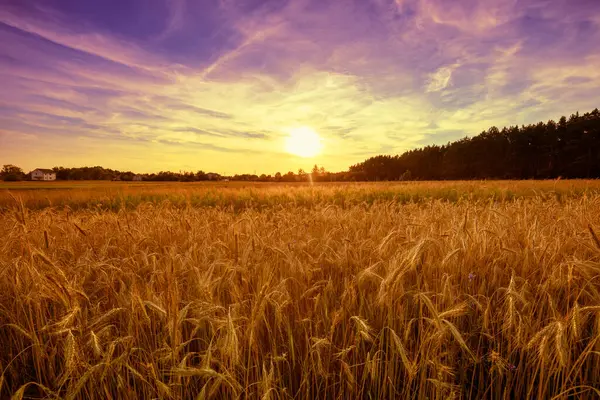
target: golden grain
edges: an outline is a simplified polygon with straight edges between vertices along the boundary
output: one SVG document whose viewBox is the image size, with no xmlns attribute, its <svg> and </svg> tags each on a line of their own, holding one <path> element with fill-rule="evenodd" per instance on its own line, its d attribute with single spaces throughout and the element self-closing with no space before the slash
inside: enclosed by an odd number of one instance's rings
<svg viewBox="0 0 600 400">
<path fill-rule="evenodd" d="M 0 194 L 0 356 L 0 398 L 134 399 L 139 398 L 185 399 L 396 398 L 418 399 L 541 398 L 598 398 L 600 381 L 600 256 L 596 228 L 600 222 L 600 183 L 589 181 L 479 183 L 462 182 L 239 187 L 152 185 L 75 189 L 69 192 L 36 190 Z"/>
</svg>

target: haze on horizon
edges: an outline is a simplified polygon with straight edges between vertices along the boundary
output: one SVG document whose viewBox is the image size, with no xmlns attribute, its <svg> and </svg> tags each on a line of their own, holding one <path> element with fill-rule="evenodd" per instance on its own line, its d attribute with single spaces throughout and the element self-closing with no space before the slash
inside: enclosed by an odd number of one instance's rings
<svg viewBox="0 0 600 400">
<path fill-rule="evenodd" d="M 0 13 L 0 163 L 14 163 L 28 170 L 39 167 L 99 165 L 109 168 L 146 172 L 208 169 L 222 174 L 287 172 L 317 164 L 336 171 L 376 154 L 394 154 L 429 144 L 441 144 L 480 132 L 489 127 L 532 123 L 598 107 L 600 88 L 600 3 L 596 0 L 414 0 L 292 1 L 270 0 L 107 0 L 102 2 L 57 0 L 3 0 Z M 289 152 L 289 132 L 316 132 L 321 140 L 308 147 Z"/>
</svg>

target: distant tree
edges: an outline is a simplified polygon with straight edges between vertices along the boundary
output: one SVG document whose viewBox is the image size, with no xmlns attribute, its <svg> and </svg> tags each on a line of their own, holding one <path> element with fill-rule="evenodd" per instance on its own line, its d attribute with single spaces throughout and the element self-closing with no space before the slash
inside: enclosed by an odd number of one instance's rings
<svg viewBox="0 0 600 400">
<path fill-rule="evenodd" d="M 70 179 L 70 170 L 69 168 L 59 167 L 54 167 L 53 170 L 56 174 L 56 179 L 59 180 L 66 180 Z"/>
<path fill-rule="evenodd" d="M 315 164 L 311 171 L 310 176 L 311 180 L 315 182 L 321 180 L 320 172 L 319 167 Z"/>
<path fill-rule="evenodd" d="M 135 175 L 133 172 L 129 171 L 125 172 L 124 172 L 119 175 L 121 181 L 132 181 Z"/>
<path fill-rule="evenodd" d="M 184 182 L 192 182 L 196 180 L 196 175 L 192 172 L 185 172 L 181 173 L 180 171 L 179 177 L 179 181 Z"/>
<path fill-rule="evenodd" d="M 290 171 L 283 176 L 282 175 L 282 180 L 286 182 L 293 182 L 297 179 L 296 178 L 295 174 L 291 171 Z"/>
<path fill-rule="evenodd" d="M 305 171 L 301 168 L 300 167 L 297 174 L 298 180 L 302 181 L 306 181 L 307 179 L 307 175 Z"/>
<path fill-rule="evenodd" d="M 25 175 L 20 167 L 10 164 L 5 164 L 0 172 L 0 178 L 5 181 L 20 181 L 24 179 Z"/>
<path fill-rule="evenodd" d="M 208 180 L 208 176 L 204 171 L 200 170 L 196 173 L 196 180 L 199 181 L 204 181 Z"/>
<path fill-rule="evenodd" d="M 407 179 L 406 171 L 410 171 L 412 179 L 426 180 L 445 179 L 544 179 L 561 177 L 572 178 L 600 178 L 600 111 L 596 110 L 582 115 L 577 111 L 568 118 L 562 116 L 557 123 L 552 120 L 529 125 L 505 127 L 501 129 L 492 127 L 476 136 L 470 138 L 466 137 L 442 146 L 431 146 L 410 150 L 398 156 L 381 155 L 372 157 L 349 168 L 350 173 L 336 177 L 345 180 L 384 180 Z"/>
</svg>

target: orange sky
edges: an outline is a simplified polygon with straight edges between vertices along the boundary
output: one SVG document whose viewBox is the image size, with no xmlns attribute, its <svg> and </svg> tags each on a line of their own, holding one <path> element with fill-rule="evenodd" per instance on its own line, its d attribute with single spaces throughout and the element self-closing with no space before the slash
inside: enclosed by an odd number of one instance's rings
<svg viewBox="0 0 600 400">
<path fill-rule="evenodd" d="M 537 0 L 445 1 L 439 0 L 289 1 L 229 0 L 193 2 L 189 0 L 108 0 L 104 2 L 65 2 L 58 0 L 6 0 L 0 7 L 0 163 L 14 163 L 28 170 L 38 167 L 102 165 L 109 168 L 147 172 L 163 170 L 201 170 L 223 173 L 275 173 L 321 165 L 330 170 L 342 170 L 375 154 L 395 154 L 427 144 L 443 144 L 497 125 L 532 123 L 598 107 L 600 80 L 600 5 L 597 1 Z M 321 139 L 322 152 L 309 158 L 289 154 L 285 143 L 289 132 L 316 131 Z"/>
</svg>

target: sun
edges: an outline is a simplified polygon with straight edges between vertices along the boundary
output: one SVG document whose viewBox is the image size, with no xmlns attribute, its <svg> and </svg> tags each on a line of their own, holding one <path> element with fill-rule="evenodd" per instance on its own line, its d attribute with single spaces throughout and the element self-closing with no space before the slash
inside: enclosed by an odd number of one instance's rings
<svg viewBox="0 0 600 400">
<path fill-rule="evenodd" d="M 287 132 L 289 136 L 286 139 L 285 148 L 288 153 L 307 158 L 314 157 L 320 153 L 323 147 L 321 138 L 316 131 L 309 127 L 304 126 L 291 129 Z"/>
</svg>

